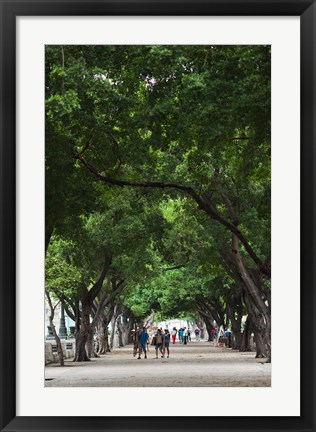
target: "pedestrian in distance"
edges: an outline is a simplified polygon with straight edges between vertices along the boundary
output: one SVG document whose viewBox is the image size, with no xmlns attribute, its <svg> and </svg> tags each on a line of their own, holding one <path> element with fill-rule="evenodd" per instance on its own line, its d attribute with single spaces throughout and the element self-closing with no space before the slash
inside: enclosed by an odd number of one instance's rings
<svg viewBox="0 0 316 432">
<path fill-rule="evenodd" d="M 165 355 L 165 351 L 167 350 L 167 358 L 169 358 L 170 352 L 169 353 L 170 338 L 170 334 L 168 329 L 165 330 L 164 339 L 164 354 L 162 355 Z"/>
<path fill-rule="evenodd" d="M 132 330 L 133 344 L 133 356 L 135 357 L 137 353 L 139 350 L 139 337 L 140 329 L 137 325 L 136 329 L 134 329 Z"/>
<path fill-rule="evenodd" d="M 158 350 L 160 351 L 162 359 L 164 356 L 164 334 L 162 333 L 162 329 L 158 329 L 157 333 L 155 334 L 156 340 L 155 347 L 156 357 L 157 360 L 158 356 Z"/>
<path fill-rule="evenodd" d="M 139 354 L 138 359 L 141 359 L 141 355 L 143 351 L 145 355 L 145 357 L 143 358 L 147 359 L 147 340 L 149 339 L 149 335 L 147 332 L 145 327 L 143 327 L 141 332 L 139 334 Z"/>
<path fill-rule="evenodd" d="M 178 333 L 179 337 L 179 343 L 183 343 L 183 335 L 184 329 L 182 328 L 180 328 Z"/>
<path fill-rule="evenodd" d="M 231 330 L 228 328 L 226 328 L 225 331 L 225 335 L 227 338 L 228 342 L 228 346 L 230 349 L 232 345 L 231 336 Z"/>
<path fill-rule="evenodd" d="M 218 327 L 215 327 L 214 330 L 214 347 L 218 347 Z"/>
<path fill-rule="evenodd" d="M 185 346 L 187 344 L 188 332 L 186 327 L 185 326 L 183 333 L 183 342 Z"/>
<path fill-rule="evenodd" d="M 188 341 L 191 342 L 191 330 L 189 327 L 187 331 L 188 335 Z"/>
<path fill-rule="evenodd" d="M 195 337 L 196 341 L 200 341 L 200 330 L 197 326 L 194 331 L 195 335 Z"/>
<path fill-rule="evenodd" d="M 174 327 L 171 334 L 172 338 L 172 343 L 175 344 L 176 342 L 177 329 Z"/>
</svg>

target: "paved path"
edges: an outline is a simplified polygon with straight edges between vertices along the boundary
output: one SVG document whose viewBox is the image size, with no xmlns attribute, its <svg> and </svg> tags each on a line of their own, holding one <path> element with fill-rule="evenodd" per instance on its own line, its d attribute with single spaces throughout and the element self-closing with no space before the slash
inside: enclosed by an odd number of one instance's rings
<svg viewBox="0 0 316 432">
<path fill-rule="evenodd" d="M 215 348 L 212 343 L 193 341 L 187 345 L 177 344 L 170 347 L 170 358 L 155 358 L 154 347 L 150 347 L 147 359 L 138 360 L 132 356 L 132 346 L 121 348 L 89 362 L 77 363 L 68 360 L 65 367 L 61 368 L 57 365 L 50 365 L 45 367 L 45 387 L 52 387 L 183 387 L 266 387 L 271 385 L 271 364 L 263 364 L 255 359 L 255 353 L 240 353 L 227 348 Z"/>
</svg>

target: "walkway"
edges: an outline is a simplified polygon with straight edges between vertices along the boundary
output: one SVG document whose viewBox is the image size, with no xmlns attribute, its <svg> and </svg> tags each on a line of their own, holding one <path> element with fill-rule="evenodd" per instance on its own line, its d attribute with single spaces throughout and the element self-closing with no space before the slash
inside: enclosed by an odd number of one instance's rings
<svg viewBox="0 0 316 432">
<path fill-rule="evenodd" d="M 45 367 L 45 387 L 52 387 L 183 387 L 266 387 L 271 385 L 271 364 L 265 364 L 255 359 L 255 353 L 241 353 L 225 348 L 215 348 L 212 343 L 193 341 L 187 345 L 177 344 L 170 347 L 170 358 L 161 358 L 155 359 L 154 347 L 150 346 L 148 358 L 139 360 L 132 355 L 132 346 L 121 348 L 98 358 L 90 360 L 92 362 L 77 363 L 67 360 L 63 369 L 56 364 Z"/>
</svg>

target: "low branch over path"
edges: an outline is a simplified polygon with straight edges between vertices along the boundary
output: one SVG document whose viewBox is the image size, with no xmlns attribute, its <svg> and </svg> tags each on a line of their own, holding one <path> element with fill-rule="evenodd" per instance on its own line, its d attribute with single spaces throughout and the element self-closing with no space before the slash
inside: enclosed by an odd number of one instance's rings
<svg viewBox="0 0 316 432">
<path fill-rule="evenodd" d="M 237 226 L 227 220 L 218 213 L 214 204 L 205 192 L 201 197 L 192 187 L 171 182 L 148 181 L 136 182 L 112 178 L 99 172 L 83 157 L 82 153 L 74 151 L 74 158 L 77 158 L 87 170 L 91 173 L 98 179 L 109 184 L 121 187 L 134 187 L 149 188 L 174 189 L 182 191 L 190 195 L 195 201 L 200 209 L 209 215 L 211 219 L 216 220 L 232 233 L 236 235 L 249 255 L 256 264 L 259 270 L 266 276 L 270 278 L 271 276 L 271 270 L 269 266 L 259 258 Z"/>
</svg>

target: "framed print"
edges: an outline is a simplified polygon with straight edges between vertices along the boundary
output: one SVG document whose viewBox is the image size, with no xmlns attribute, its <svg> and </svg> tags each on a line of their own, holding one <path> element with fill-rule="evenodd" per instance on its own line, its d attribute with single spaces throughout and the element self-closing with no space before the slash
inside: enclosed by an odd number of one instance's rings
<svg viewBox="0 0 316 432">
<path fill-rule="evenodd" d="M 288 430 L 315 431 L 315 365 L 314 226 L 315 160 L 315 27 L 316 9 L 314 1 L 265 1 L 141 2 L 81 1 L 17 2 L 1 1 L 1 244 L 1 431 L 52 430 Z"/>
</svg>

